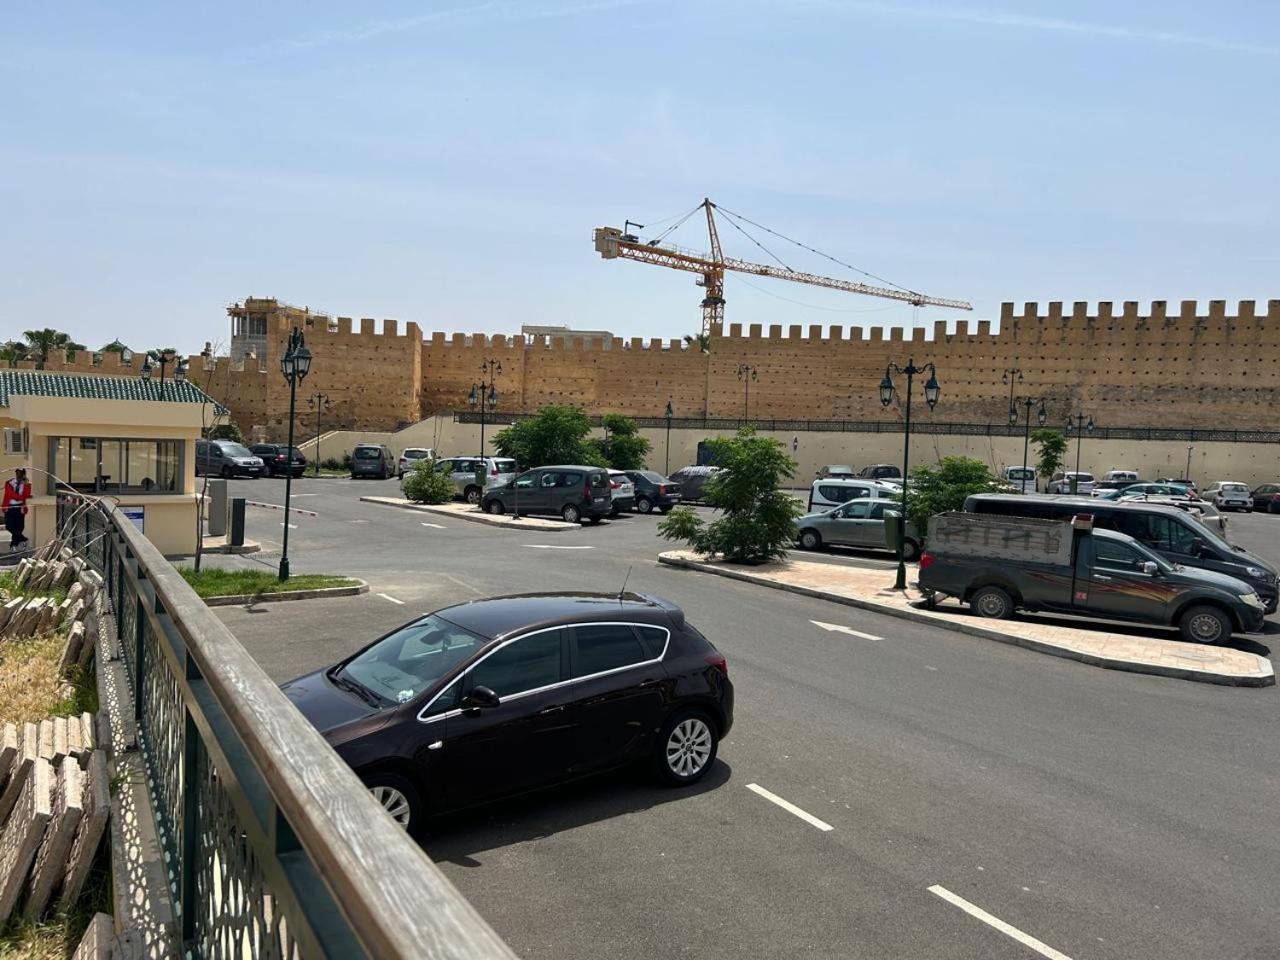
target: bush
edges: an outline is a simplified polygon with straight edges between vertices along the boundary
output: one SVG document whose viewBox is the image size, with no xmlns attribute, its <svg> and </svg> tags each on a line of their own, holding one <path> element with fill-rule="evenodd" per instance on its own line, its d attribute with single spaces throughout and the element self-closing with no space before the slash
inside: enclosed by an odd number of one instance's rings
<svg viewBox="0 0 1280 960">
<path fill-rule="evenodd" d="M 617 414 L 608 414 L 601 419 L 606 432 L 604 438 L 589 442 L 597 447 L 607 466 L 620 470 L 639 470 L 645 467 L 645 459 L 651 448 L 651 442 L 639 434 L 636 423 L 633 419 Z"/>
<path fill-rule="evenodd" d="M 999 482 L 984 462 L 963 456 L 945 457 L 935 465 L 920 465 L 913 470 L 908 486 L 907 519 L 922 535 L 926 533 L 929 518 L 938 513 L 962 510 L 965 499 L 971 494 L 986 493 L 999 489 Z"/>
<path fill-rule="evenodd" d="M 501 456 L 514 459 L 525 469 L 550 464 L 583 464 L 607 466 L 597 446 L 587 442 L 591 427 L 589 418 L 581 408 L 570 405 L 550 404 L 540 408 L 535 416 L 515 423 L 495 435 L 492 442 Z"/>
<path fill-rule="evenodd" d="M 434 470 L 435 461 L 421 458 L 405 476 L 403 486 L 405 496 L 414 503 L 439 504 L 449 502 L 454 498 L 455 490 L 453 481 L 449 474 Z"/>
<path fill-rule="evenodd" d="M 344 469 L 344 464 L 342 460 L 334 457 L 328 457 L 321 461 L 320 466 L 323 469 L 336 471 Z"/>
<path fill-rule="evenodd" d="M 659 533 L 666 539 L 688 543 L 695 551 L 710 557 L 718 555 L 733 563 L 759 563 L 783 558 L 796 536 L 795 520 L 803 512 L 799 503 L 780 489 L 782 481 L 794 475 L 796 463 L 776 440 L 756 435 L 753 428 L 742 428 L 734 438 L 717 438 L 707 442 L 722 469 L 705 486 L 707 500 L 717 505 L 718 517 L 707 524 L 689 507 L 675 508 L 659 525 Z"/>
<path fill-rule="evenodd" d="M 1036 472 L 1047 480 L 1062 467 L 1069 442 L 1061 430 L 1050 428 L 1041 428 L 1033 432 L 1030 437 L 1031 441 L 1037 445 L 1039 455 L 1036 465 Z"/>
</svg>

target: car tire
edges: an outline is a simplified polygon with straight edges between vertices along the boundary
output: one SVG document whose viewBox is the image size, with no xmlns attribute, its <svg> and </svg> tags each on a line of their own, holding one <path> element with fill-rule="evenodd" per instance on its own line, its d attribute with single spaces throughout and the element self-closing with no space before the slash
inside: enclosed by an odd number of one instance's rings
<svg viewBox="0 0 1280 960">
<path fill-rule="evenodd" d="M 579 523 L 581 520 L 581 510 L 574 504 L 565 504 L 561 511 L 563 520 L 568 523 Z"/>
<path fill-rule="evenodd" d="M 225 465 L 221 468 L 220 475 L 223 479 L 232 479 L 234 475 L 233 469 L 229 465 Z"/>
<path fill-rule="evenodd" d="M 1229 639 L 1232 633 L 1233 624 L 1229 615 L 1219 608 L 1211 605 L 1198 605 L 1192 607 L 1183 613 L 1179 620 L 1179 629 L 1182 639 L 1187 642 L 1214 645 Z"/>
<path fill-rule="evenodd" d="M 669 513 L 673 508 L 669 505 L 659 506 L 659 512 L 665 515 Z"/>
<path fill-rule="evenodd" d="M 424 818 L 424 809 L 420 792 L 414 783 L 403 775 L 390 771 L 374 771 L 362 777 L 363 782 L 380 806 L 401 826 L 411 835 L 421 835 Z"/>
<path fill-rule="evenodd" d="M 821 536 L 817 531 L 810 529 L 805 529 L 800 532 L 799 539 L 799 544 L 802 549 L 809 550 L 817 550 L 821 548 L 822 544 L 822 540 Z"/>
<path fill-rule="evenodd" d="M 490 515 L 499 516 L 505 514 L 505 507 L 501 500 L 491 499 L 484 504 L 485 511 Z"/>
<path fill-rule="evenodd" d="M 969 598 L 970 609 L 984 618 L 999 619 L 1010 619 L 1014 612 L 1014 603 L 1010 593 L 1001 587 L 987 586 L 979 589 Z"/>
<path fill-rule="evenodd" d="M 464 491 L 463 499 L 467 504 L 476 505 L 481 502 L 481 492 L 480 488 L 473 486 L 469 486 Z"/>
<path fill-rule="evenodd" d="M 695 709 L 674 713 L 663 725 L 655 745 L 654 758 L 655 771 L 662 782 L 674 786 L 683 786 L 696 782 L 714 765 L 718 751 L 718 734 L 715 722 L 705 711 Z"/>
<path fill-rule="evenodd" d="M 648 514 L 652 512 L 653 508 L 653 503 L 648 497 L 642 496 L 636 499 L 635 506 L 636 511 L 642 514 Z"/>
<path fill-rule="evenodd" d="M 903 547 L 902 552 L 904 561 L 911 562 L 918 560 L 920 553 L 920 546 L 914 539 L 907 538 L 903 540 Z"/>
</svg>

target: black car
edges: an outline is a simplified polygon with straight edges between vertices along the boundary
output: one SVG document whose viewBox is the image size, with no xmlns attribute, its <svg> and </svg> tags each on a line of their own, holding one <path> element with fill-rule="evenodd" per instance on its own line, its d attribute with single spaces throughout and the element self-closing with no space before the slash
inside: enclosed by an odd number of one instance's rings
<svg viewBox="0 0 1280 960">
<path fill-rule="evenodd" d="M 286 472 L 291 471 L 294 477 L 302 476 L 307 466 L 307 460 L 297 447 L 292 447 L 292 458 L 287 457 L 288 446 L 280 444 L 255 444 L 249 448 L 251 452 L 261 458 L 270 476 L 283 476 Z"/>
<path fill-rule="evenodd" d="M 654 471 L 642 470 L 624 471 L 632 481 L 635 487 L 635 509 L 641 513 L 651 513 L 655 508 L 665 513 L 681 502 L 682 495 L 680 484 Z"/>
<path fill-rule="evenodd" d="M 430 814 L 480 803 L 639 760 L 649 760 L 660 779 L 676 786 L 701 778 L 715 761 L 718 743 L 733 725 L 733 691 L 725 660 L 676 606 L 662 599 L 634 594 L 559 593 L 519 595 L 462 603 L 413 620 L 336 665 L 283 684 L 284 691 L 352 767 L 391 816 L 416 833 Z"/>
<path fill-rule="evenodd" d="M 681 488 L 682 500 L 687 501 L 701 501 L 710 504 L 705 495 L 704 488 L 707 482 L 714 476 L 721 471 L 720 467 L 708 465 L 691 465 L 679 469 L 671 475 L 671 480 L 677 483 Z"/>
<path fill-rule="evenodd" d="M 1251 495 L 1253 502 L 1253 509 L 1270 513 L 1280 512 L 1280 483 L 1264 483 L 1253 489 Z"/>
<path fill-rule="evenodd" d="M 858 472 L 857 477 L 861 479 L 882 480 L 900 481 L 902 476 L 900 467 L 889 464 L 875 464 L 864 467 Z"/>
</svg>

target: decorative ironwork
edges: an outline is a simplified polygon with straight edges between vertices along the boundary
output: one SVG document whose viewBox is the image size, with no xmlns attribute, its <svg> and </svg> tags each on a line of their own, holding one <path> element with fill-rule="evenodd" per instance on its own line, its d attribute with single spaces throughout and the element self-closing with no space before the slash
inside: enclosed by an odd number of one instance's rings
<svg viewBox="0 0 1280 960">
<path fill-rule="evenodd" d="M 176 901 L 180 899 L 179 854 L 183 847 L 183 806 L 182 802 L 184 710 L 178 685 L 148 623 L 144 618 L 141 648 L 141 704 L 138 737 L 147 769 L 149 789 L 157 816 L 160 835 L 165 848 L 166 869 Z"/>
</svg>

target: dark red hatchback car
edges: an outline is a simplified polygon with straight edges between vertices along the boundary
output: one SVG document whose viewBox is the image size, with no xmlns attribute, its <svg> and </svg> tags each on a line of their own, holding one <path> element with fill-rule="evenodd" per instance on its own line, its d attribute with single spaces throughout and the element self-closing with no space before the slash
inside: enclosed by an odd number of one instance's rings
<svg viewBox="0 0 1280 960">
<path fill-rule="evenodd" d="M 485 802 L 639 760 L 649 760 L 660 779 L 677 786 L 699 780 L 715 762 L 718 744 L 732 725 L 734 697 L 725 659 L 675 605 L 659 598 L 634 594 L 563 593 L 518 595 L 464 603 L 413 620 L 336 665 L 283 684 L 284 691 L 355 770 L 391 816 L 416 833 L 430 814 Z"/>
</svg>

